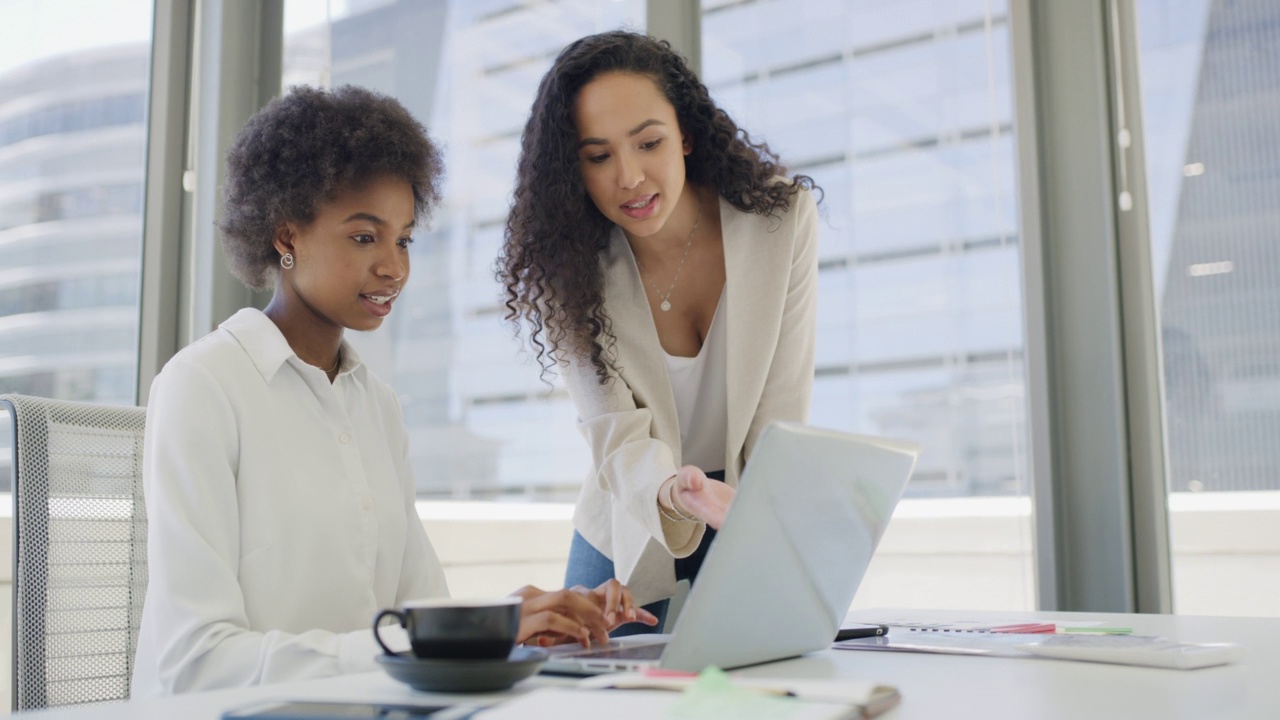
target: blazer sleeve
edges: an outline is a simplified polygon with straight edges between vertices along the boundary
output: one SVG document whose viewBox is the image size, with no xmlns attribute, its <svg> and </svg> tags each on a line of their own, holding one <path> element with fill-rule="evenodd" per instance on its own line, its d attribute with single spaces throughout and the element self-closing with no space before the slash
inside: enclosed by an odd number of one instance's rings
<svg viewBox="0 0 1280 720">
<path fill-rule="evenodd" d="M 163 694 L 248 686 L 292 679 L 312 678 L 373 669 L 376 648 L 369 629 L 338 633 L 318 629 L 300 633 L 250 631 L 239 579 L 240 543 L 236 471 L 239 459 L 239 429 L 233 402 L 205 367 L 180 360 L 170 363 L 154 382 L 147 411 L 143 475 L 147 515 L 149 579 L 143 620 L 157 666 L 135 669 L 135 686 Z M 140 686 L 138 672 L 152 676 Z"/>
<path fill-rule="evenodd" d="M 653 437 L 653 414 L 648 408 L 638 407 L 634 395 L 622 377 L 610 366 L 607 382 L 602 386 L 590 361 L 576 358 L 559 363 L 560 371 L 578 414 L 579 430 L 591 448 L 595 481 L 614 498 L 615 513 L 619 508 L 632 520 L 642 526 L 676 558 L 688 557 L 697 548 L 705 531 L 703 523 L 673 523 L 659 514 L 657 495 L 662 484 L 677 473 L 676 458 L 668 444 Z M 609 524 L 610 518 L 598 518 L 601 524 Z"/>
<path fill-rule="evenodd" d="M 818 232 L 816 203 L 811 191 L 801 190 L 794 198 L 795 234 L 787 288 L 777 344 L 771 350 L 773 355 L 759 403 L 752 419 L 745 443 L 745 457 L 749 457 L 760 434 L 769 423 L 775 420 L 807 422 L 814 378 L 818 263 Z"/>
</svg>

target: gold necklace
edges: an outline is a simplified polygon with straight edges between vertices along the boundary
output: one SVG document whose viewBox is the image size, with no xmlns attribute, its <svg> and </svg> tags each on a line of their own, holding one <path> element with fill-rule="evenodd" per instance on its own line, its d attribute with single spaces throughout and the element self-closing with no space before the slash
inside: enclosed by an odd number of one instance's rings
<svg viewBox="0 0 1280 720">
<path fill-rule="evenodd" d="M 336 361 L 334 366 L 327 371 L 327 375 L 333 375 L 338 369 L 341 364 L 342 360 L 342 355 L 341 348 L 339 348 Z"/>
<path fill-rule="evenodd" d="M 679 276 L 691 247 L 692 241 L 700 222 L 701 206 L 700 198 L 697 202 L 698 208 L 694 223 L 688 237 L 685 249 L 670 286 L 665 294 L 661 293 L 651 277 L 646 272 L 646 278 L 657 296 L 661 298 L 660 308 L 664 313 L 671 309 L 669 298 L 675 287 Z"/>
</svg>

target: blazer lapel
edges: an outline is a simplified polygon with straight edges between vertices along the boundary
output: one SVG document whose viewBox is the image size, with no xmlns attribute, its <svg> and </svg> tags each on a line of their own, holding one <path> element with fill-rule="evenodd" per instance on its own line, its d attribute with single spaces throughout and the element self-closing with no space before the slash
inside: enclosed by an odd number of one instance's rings
<svg viewBox="0 0 1280 720">
<path fill-rule="evenodd" d="M 759 396 L 760 348 L 752 347 L 752 324 L 760 320 L 759 310 L 770 301 L 768 296 L 752 285 L 753 246 L 749 224 L 752 217 L 740 212 L 721 197 L 720 201 L 721 221 L 726 277 L 725 300 L 728 320 L 726 369 L 728 389 L 727 397 L 726 480 L 735 486 L 740 469 L 738 464 Z"/>
<path fill-rule="evenodd" d="M 787 297 L 793 245 L 786 237 L 774 234 L 780 224 L 776 219 L 743 212 L 721 199 L 721 209 L 726 269 L 726 299 L 729 311 L 727 350 L 728 412 L 726 459 L 726 480 L 735 485 L 743 464 L 745 445 L 760 403 L 774 358 Z"/>
</svg>

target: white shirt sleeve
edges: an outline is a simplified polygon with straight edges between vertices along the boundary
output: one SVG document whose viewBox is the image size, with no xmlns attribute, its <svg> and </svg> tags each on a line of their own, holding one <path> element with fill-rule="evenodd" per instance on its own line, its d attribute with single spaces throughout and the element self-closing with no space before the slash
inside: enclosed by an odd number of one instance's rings
<svg viewBox="0 0 1280 720">
<path fill-rule="evenodd" d="M 148 549 L 149 578 L 144 639 L 153 645 L 146 655 L 158 660 L 154 688 L 135 679 L 135 694 L 169 694 L 213 688 L 238 687 L 297 678 L 311 678 L 373 668 L 377 648 L 369 629 L 341 633 L 319 630 L 296 633 L 250 630 L 239 580 L 240 545 L 237 475 L 240 445 L 235 409 L 215 380 L 198 364 L 172 362 L 154 382 L 148 414 L 143 477 L 149 526 Z M 384 634 L 402 647 L 408 647 L 402 631 L 392 627 Z M 423 551 L 413 542 L 414 554 Z"/>
</svg>

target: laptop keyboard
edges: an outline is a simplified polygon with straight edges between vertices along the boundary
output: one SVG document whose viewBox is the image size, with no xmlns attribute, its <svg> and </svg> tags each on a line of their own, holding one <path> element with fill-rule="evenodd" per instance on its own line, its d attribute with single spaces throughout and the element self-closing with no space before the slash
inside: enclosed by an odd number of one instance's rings
<svg viewBox="0 0 1280 720">
<path fill-rule="evenodd" d="M 666 644 L 662 643 L 647 644 L 605 648 L 598 650 L 575 653 L 572 657 L 579 659 L 617 659 L 640 660 L 655 660 L 660 659 Z"/>
</svg>

